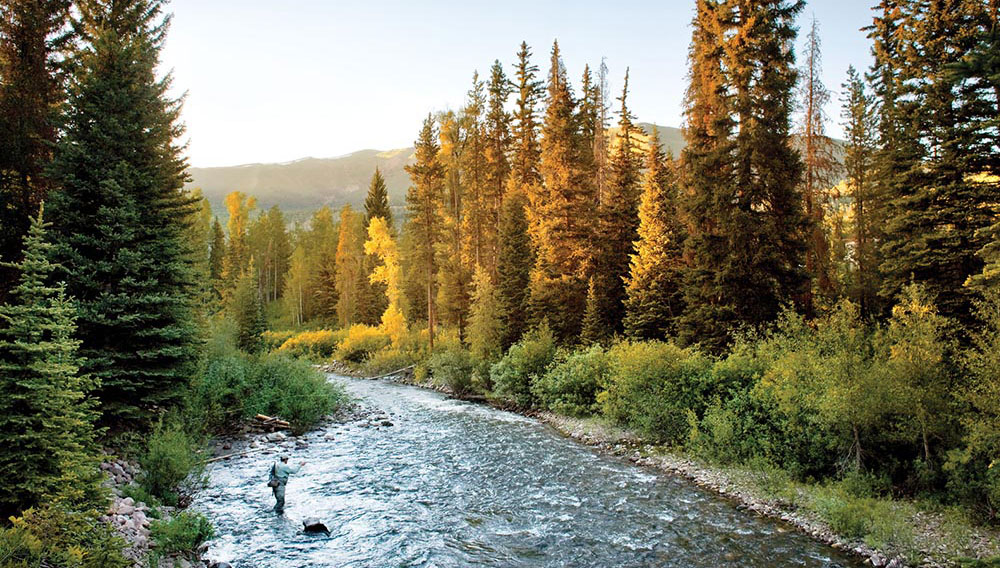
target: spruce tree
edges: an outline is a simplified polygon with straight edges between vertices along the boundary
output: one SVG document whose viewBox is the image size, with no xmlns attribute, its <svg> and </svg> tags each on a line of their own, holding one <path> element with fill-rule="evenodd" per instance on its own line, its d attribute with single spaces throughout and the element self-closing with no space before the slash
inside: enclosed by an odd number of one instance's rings
<svg viewBox="0 0 1000 568">
<path fill-rule="evenodd" d="M 262 345 L 262 335 L 266 329 L 266 324 L 264 319 L 263 302 L 258 283 L 259 276 L 254 257 L 250 257 L 247 268 L 238 280 L 230 307 L 237 330 L 237 347 L 248 353 L 255 353 L 259 351 Z"/>
<path fill-rule="evenodd" d="M 426 316 L 428 324 L 429 340 L 432 347 L 434 342 L 434 328 L 436 320 L 437 268 L 435 249 L 441 238 L 441 222 L 439 209 L 442 198 L 445 171 L 439 160 L 440 147 L 437 140 L 437 130 L 433 117 L 429 114 L 424 122 L 419 136 L 415 144 L 416 162 L 405 167 L 410 176 L 413 184 L 409 189 L 406 198 L 408 211 L 410 216 L 408 225 L 412 230 L 414 250 L 413 267 L 416 276 L 422 281 L 426 296 Z"/>
<path fill-rule="evenodd" d="M 997 182 L 982 181 L 972 176 L 983 163 L 981 139 L 991 135 L 991 128 L 969 113 L 976 106 L 965 99 L 975 94 L 963 90 L 964 79 L 955 83 L 952 68 L 977 47 L 983 30 L 992 25 L 985 2 L 962 1 L 951 3 L 905 3 L 903 12 L 897 17 L 897 33 L 905 45 L 886 64 L 898 68 L 898 123 L 906 140 L 903 152 L 887 150 L 897 167 L 887 184 L 885 233 L 881 248 L 882 295 L 887 298 L 895 297 L 909 282 L 923 283 L 943 315 L 971 324 L 975 292 L 963 284 L 982 269 L 982 260 L 974 254 L 988 243 L 986 229 L 995 221 Z"/>
<path fill-rule="evenodd" d="M 74 60 L 74 74 L 69 83 L 70 103 L 64 133 L 57 147 L 52 172 L 61 189 L 51 195 L 57 260 L 63 265 L 68 293 L 77 300 L 83 369 L 100 383 L 98 394 L 106 422 L 149 422 L 165 407 L 177 402 L 194 370 L 197 337 L 191 308 L 193 288 L 183 230 L 193 204 L 182 191 L 186 166 L 178 139 L 180 103 L 167 97 L 171 77 L 157 77 L 158 59 L 169 24 L 160 0 L 138 0 L 128 4 L 83 0 L 76 3 L 78 18 L 75 25 L 84 43 Z"/>
<path fill-rule="evenodd" d="M 526 42 L 522 42 L 517 56 L 518 60 L 515 66 L 515 90 L 517 94 L 516 106 L 513 116 L 514 122 L 512 131 L 513 145 L 511 164 L 511 183 L 517 188 L 527 188 L 540 183 L 539 165 L 540 159 L 540 147 L 538 137 L 538 127 L 537 105 L 543 94 L 542 82 L 537 79 L 538 67 L 530 62 L 531 52 Z"/>
<path fill-rule="evenodd" d="M 485 265 L 491 261 L 490 256 L 495 245 L 490 236 L 495 236 L 489 200 L 489 191 L 487 177 L 487 136 L 484 116 L 486 104 L 485 86 L 476 72 L 473 76 L 473 84 L 467 95 L 467 99 L 461 115 L 461 126 L 464 136 L 460 165 L 465 198 L 463 202 L 463 262 L 465 266 L 470 267 Z"/>
<path fill-rule="evenodd" d="M 499 228 L 500 249 L 498 256 L 498 270 L 497 285 L 498 301 L 500 306 L 501 330 L 500 336 L 502 349 L 505 350 L 518 341 L 526 330 L 529 319 L 530 298 L 529 296 L 530 272 L 534 262 L 528 229 L 528 223 L 525 212 L 525 199 L 520 191 L 516 191 L 508 194 L 504 201 Z"/>
<path fill-rule="evenodd" d="M 225 234 L 219 221 L 216 217 L 212 226 L 212 232 L 209 262 L 210 278 L 217 302 L 221 298 L 222 276 L 226 249 Z"/>
<path fill-rule="evenodd" d="M 601 342 L 609 338 L 609 330 L 604 324 L 601 312 L 600 302 L 594 276 L 589 278 L 583 318 L 580 336 L 580 343 L 585 346 L 602 343 Z"/>
<path fill-rule="evenodd" d="M 22 240 L 27 231 L 29 222 L 53 184 L 45 172 L 52 159 L 52 146 L 57 137 L 58 110 L 65 97 L 63 76 L 60 60 L 72 46 L 68 29 L 71 2 L 67 0 L 8 0 L 0 4 L 0 256 L 8 260 L 19 259 Z M 0 267 L 0 302 L 18 276 L 12 269 Z"/>
<path fill-rule="evenodd" d="M 677 212 L 677 192 L 674 176 L 658 142 L 658 133 L 654 130 L 648 152 L 639 209 L 638 239 L 634 244 L 634 253 L 630 255 L 630 269 L 626 288 L 627 294 L 624 327 L 626 336 L 637 339 L 662 339 L 675 334 L 677 320 L 683 311 L 681 292 L 683 231 Z"/>
<path fill-rule="evenodd" d="M 729 0 L 719 3 L 699 0 L 690 55 L 692 80 L 686 106 L 686 137 L 689 144 L 683 155 L 684 210 L 689 223 L 686 257 L 690 259 L 684 286 L 687 309 L 681 322 L 681 334 L 687 341 L 701 343 L 711 350 L 721 350 L 728 342 L 734 329 L 743 326 L 757 326 L 774 321 L 783 305 L 802 298 L 807 285 L 804 263 L 806 221 L 798 184 L 801 174 L 801 160 L 791 145 L 790 120 L 796 76 L 793 45 L 795 38 L 794 19 L 804 6 L 801 1 L 773 0 Z"/>
<path fill-rule="evenodd" d="M 626 294 L 625 285 L 629 272 L 629 255 L 624 251 L 632 251 L 633 243 L 637 240 L 640 164 L 635 150 L 633 117 L 628 108 L 627 103 L 629 74 L 627 69 L 620 101 L 621 105 L 617 143 L 610 165 L 610 173 L 599 211 L 598 249 L 594 272 L 595 300 L 600 326 L 606 330 L 605 335 L 621 332 Z"/>
<path fill-rule="evenodd" d="M 0 448 L 0 471 L 8 472 L 5 487 L 0 497 L 0 515 L 6 518 L 28 508 L 53 503 L 98 506 L 100 476 L 97 467 L 94 422 L 97 418 L 96 403 L 91 394 L 96 385 L 92 377 L 80 372 L 79 342 L 76 338 L 75 308 L 65 294 L 64 283 L 50 284 L 56 267 L 49 260 L 51 246 L 46 239 L 46 226 L 40 209 L 24 239 L 23 259 L 16 264 L 4 263 L 19 274 L 19 284 L 12 290 L 9 303 L 0 306 Z"/>
<path fill-rule="evenodd" d="M 848 70 L 848 77 L 842 88 L 844 94 L 842 115 L 845 137 L 844 157 L 843 162 L 853 209 L 854 225 L 854 276 L 849 286 L 848 297 L 858 305 L 861 317 L 866 318 L 879 311 L 876 306 L 876 279 L 877 273 L 876 240 L 878 221 L 878 200 L 873 190 L 873 164 L 876 141 L 876 126 L 874 102 L 866 91 L 865 82 L 852 65 Z"/>
<path fill-rule="evenodd" d="M 392 213 L 389 205 L 388 192 L 384 177 L 377 166 L 369 186 L 364 205 L 365 209 L 365 226 L 366 230 L 374 216 L 383 218 L 387 225 L 391 228 L 393 224 Z"/>
<path fill-rule="evenodd" d="M 580 165 L 579 125 L 576 115 L 576 101 L 568 83 L 558 44 L 553 44 L 548 86 L 548 104 L 542 129 L 540 172 L 544 185 L 532 187 L 528 193 L 528 208 L 529 230 L 536 253 L 536 261 L 531 277 L 531 300 L 533 321 L 548 320 L 555 335 L 563 342 L 573 341 L 578 337 L 585 302 L 587 283 L 584 273 L 590 256 L 590 225 L 587 221 L 593 208 Z"/>
<path fill-rule="evenodd" d="M 484 123 L 485 177 L 485 188 L 487 193 L 485 201 L 489 222 L 483 230 L 488 232 L 486 238 L 488 253 L 485 264 L 492 278 L 496 271 L 497 241 L 497 232 L 503 199 L 511 169 L 508 157 L 511 142 L 510 117 L 505 109 L 511 90 L 511 85 L 504 73 L 501 63 L 497 60 L 493 64 L 487 91 L 488 95 L 488 105 Z"/>
<path fill-rule="evenodd" d="M 462 230 L 467 227 L 463 221 L 466 198 L 461 169 L 463 148 L 463 138 L 460 122 L 454 113 L 450 111 L 439 116 L 441 149 L 438 155 L 439 161 L 444 170 L 444 189 L 439 209 L 441 239 L 435 250 L 435 262 L 438 268 L 436 305 L 441 324 L 457 328 L 461 340 L 464 336 L 470 302 L 472 271 L 463 263 L 462 248 L 464 241 Z M 495 234 L 495 230 L 490 230 L 490 235 Z"/>
</svg>

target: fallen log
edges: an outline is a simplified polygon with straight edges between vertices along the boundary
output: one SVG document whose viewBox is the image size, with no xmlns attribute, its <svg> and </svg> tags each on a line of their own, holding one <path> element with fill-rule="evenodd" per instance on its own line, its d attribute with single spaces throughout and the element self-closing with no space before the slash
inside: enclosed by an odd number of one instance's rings
<svg viewBox="0 0 1000 568">
<path fill-rule="evenodd" d="M 290 423 L 286 421 L 280 419 L 276 417 L 270 417 L 266 415 L 261 414 L 256 414 L 255 419 L 262 425 L 284 428 L 290 428 Z"/>
<path fill-rule="evenodd" d="M 395 375 L 407 370 L 411 369 L 415 367 L 415 365 L 410 365 L 385 374 L 379 376 L 371 377 L 372 380 L 380 379 Z"/>
</svg>

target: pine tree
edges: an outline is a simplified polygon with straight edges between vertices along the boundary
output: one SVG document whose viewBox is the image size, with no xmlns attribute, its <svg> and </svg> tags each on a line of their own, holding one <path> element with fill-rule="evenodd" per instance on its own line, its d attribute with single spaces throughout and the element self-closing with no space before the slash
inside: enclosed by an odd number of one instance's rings
<svg viewBox="0 0 1000 568">
<path fill-rule="evenodd" d="M 634 253 L 630 255 L 630 271 L 626 286 L 627 294 L 624 328 L 628 337 L 636 339 L 663 339 L 676 333 L 676 321 L 684 311 L 681 294 L 683 229 L 677 214 L 677 192 L 673 174 L 658 142 L 658 134 L 654 129 L 647 157 L 639 213 L 638 239 L 634 244 Z"/>
<path fill-rule="evenodd" d="M 802 151 L 803 164 L 802 191 L 809 234 L 806 256 L 806 270 L 813 281 L 811 289 L 807 291 L 805 301 L 807 311 L 814 309 L 817 303 L 830 307 L 835 300 L 836 294 L 831 264 L 830 239 L 824 219 L 830 198 L 829 191 L 834 184 L 838 166 L 834 153 L 834 142 L 825 132 L 826 115 L 824 109 L 830 99 L 830 94 L 822 81 L 821 46 L 818 21 L 813 18 L 807 41 L 805 61 L 801 70 L 802 81 L 799 88 L 803 113 L 798 134 Z"/>
<path fill-rule="evenodd" d="M 886 64 L 898 69 L 897 121 L 906 144 L 885 157 L 897 168 L 888 170 L 886 205 L 885 235 L 881 248 L 882 296 L 892 299 L 910 282 L 923 283 L 943 315 L 971 323 L 975 293 L 963 283 L 982 270 L 982 260 L 974 254 L 988 243 L 985 229 L 995 221 L 997 183 L 983 183 L 970 176 L 983 162 L 980 156 L 982 136 L 990 131 L 969 113 L 971 106 L 962 103 L 968 93 L 952 81 L 952 67 L 975 49 L 983 29 L 991 25 L 985 2 L 906 3 L 896 19 L 898 36 L 905 43 Z"/>
<path fill-rule="evenodd" d="M 513 150 L 510 179 L 515 188 L 524 189 L 540 183 L 539 165 L 540 161 L 540 147 L 538 139 L 538 128 L 537 105 L 543 94 L 542 82 L 537 79 L 538 67 L 530 63 L 531 51 L 527 44 L 522 42 L 517 56 L 518 61 L 515 65 L 515 69 L 517 99 L 512 133 L 513 141 Z"/>
<path fill-rule="evenodd" d="M 221 299 L 220 289 L 221 291 L 223 269 L 226 252 L 225 234 L 219 221 L 216 217 L 212 226 L 212 236 L 209 261 L 210 275 L 211 282 L 214 290 L 216 299 Z"/>
<path fill-rule="evenodd" d="M 852 202 L 854 222 L 854 275 L 848 296 L 858 305 L 862 319 L 880 311 L 875 307 L 876 293 L 877 260 L 875 252 L 878 221 L 877 213 L 880 209 L 873 191 L 873 162 L 876 143 L 874 102 L 866 90 L 864 81 L 852 66 L 848 69 L 847 80 L 842 87 L 844 93 L 842 117 L 844 121 L 845 142 L 844 155 L 844 168 Z"/>
<path fill-rule="evenodd" d="M 96 385 L 92 377 L 80 372 L 81 361 L 77 352 L 80 342 L 75 339 L 75 311 L 62 283 L 50 284 L 55 267 L 49 260 L 51 246 L 46 239 L 46 228 L 41 209 L 32 220 L 24 240 L 23 259 L 17 264 L 4 263 L 19 272 L 19 283 L 12 291 L 10 302 L 0 307 L 0 447 L 0 471 L 8 472 L 5 488 L 0 497 L 0 513 L 6 518 L 28 508 L 53 503 L 100 505 L 100 477 L 97 466 L 94 422 L 97 418 L 96 403 L 91 394 Z"/>
<path fill-rule="evenodd" d="M 365 201 L 365 227 L 366 229 L 374 217 L 382 217 L 390 228 L 393 226 L 393 221 L 391 209 L 389 205 L 388 193 L 385 179 L 377 166 L 374 174 L 373 174 Z"/>
<path fill-rule="evenodd" d="M 729 0 L 719 3 L 703 0 L 698 5 L 690 54 L 692 80 L 685 107 L 687 147 L 682 155 L 685 216 L 689 223 L 685 256 L 689 259 L 684 283 L 686 310 L 681 322 L 681 336 L 689 342 L 701 343 L 711 350 L 721 350 L 728 343 L 732 329 L 745 325 L 758 326 L 773 321 L 784 304 L 803 297 L 807 281 L 802 269 L 806 221 L 798 187 L 802 167 L 797 152 L 792 149 L 789 132 L 793 90 L 796 78 L 792 45 L 795 39 L 794 19 L 804 4 L 800 1 L 774 0 Z"/>
<path fill-rule="evenodd" d="M 606 340 L 609 336 L 608 329 L 602 320 L 600 301 L 593 275 L 588 281 L 588 285 L 583 319 L 580 337 L 580 342 L 583 346 L 598 344 Z"/>
<path fill-rule="evenodd" d="M 492 231 L 492 220 L 487 177 L 487 136 L 484 115 L 486 104 L 485 86 L 476 72 L 473 76 L 473 86 L 467 94 L 467 100 L 461 115 L 461 128 L 464 133 L 463 151 L 460 156 L 465 198 L 463 202 L 463 262 L 466 267 L 486 265 L 490 260 L 494 244 L 489 238 L 496 233 Z"/>
<path fill-rule="evenodd" d="M 602 201 L 599 205 L 599 244 L 594 273 L 595 299 L 599 324 L 606 335 L 622 331 L 622 323 L 624 315 L 625 285 L 629 272 L 629 256 L 623 251 L 630 251 L 637 238 L 640 165 L 635 149 L 633 134 L 633 118 L 627 106 L 629 73 L 627 69 L 621 98 L 617 99 L 621 102 L 618 137 L 610 167 L 610 174 Z"/>
<path fill-rule="evenodd" d="M 437 157 L 444 170 L 444 189 L 438 213 L 441 231 L 440 240 L 435 249 L 435 262 L 438 269 L 436 307 L 441 324 L 457 328 L 460 338 L 464 337 L 464 332 L 470 304 L 471 270 L 463 262 L 462 248 L 465 241 L 462 231 L 467 226 L 464 222 L 466 196 L 461 167 L 464 142 L 460 121 L 452 111 L 439 115 L 440 131 L 440 150 Z"/>
<path fill-rule="evenodd" d="M 254 257 L 250 257 L 247 268 L 238 280 L 231 305 L 232 317 L 237 329 L 237 348 L 249 353 L 255 353 L 259 351 L 262 345 L 262 335 L 266 329 L 263 308 L 263 300 L 258 285 L 259 276 Z"/>
<path fill-rule="evenodd" d="M 498 59 L 493 65 L 487 91 L 488 95 L 488 103 L 484 127 L 485 173 L 485 204 L 488 221 L 484 228 L 486 245 L 488 253 L 485 258 L 485 265 L 492 277 L 496 272 L 497 244 L 497 232 L 502 204 L 511 169 L 508 159 L 508 153 L 511 145 L 510 118 L 505 109 L 511 90 L 511 85 L 504 73 L 501 63 Z"/>
<path fill-rule="evenodd" d="M 563 342 L 574 340 L 579 334 L 587 287 L 584 275 L 589 257 L 590 226 L 587 222 L 592 207 L 580 166 L 580 151 L 576 102 L 567 80 L 558 45 L 553 43 L 548 88 L 548 101 L 542 133 L 540 172 L 543 180 L 543 186 L 533 186 L 528 193 L 529 232 L 537 256 L 531 279 L 531 302 L 534 322 L 548 317 L 553 332 Z"/>
<path fill-rule="evenodd" d="M 0 4 L 0 257 L 10 260 L 19 259 L 21 242 L 28 229 L 28 222 L 52 186 L 45 171 L 52 159 L 52 146 L 57 137 L 58 110 L 65 99 L 65 93 L 60 60 L 71 47 L 68 29 L 71 2 L 67 0 L 8 0 Z M 0 267 L 0 302 L 18 277 L 13 270 Z"/>
<path fill-rule="evenodd" d="M 441 222 L 439 209 L 443 190 L 445 171 L 439 160 L 440 147 L 437 141 L 437 129 L 432 116 L 428 114 L 415 145 L 416 163 L 405 167 L 413 183 L 406 196 L 408 212 L 410 216 L 409 225 L 413 230 L 415 250 L 415 269 L 425 286 L 429 340 L 432 348 L 434 341 L 434 328 L 436 320 L 436 294 L 437 265 L 435 257 L 435 249 L 441 238 Z"/>
<path fill-rule="evenodd" d="M 505 350 L 518 341 L 527 329 L 530 305 L 529 300 L 530 271 L 534 261 L 528 230 L 528 224 L 525 212 L 525 199 L 520 191 L 509 193 L 504 201 L 499 228 L 500 249 L 498 256 L 498 265 L 497 290 L 500 309 L 501 329 L 500 336 L 502 349 Z"/>
<path fill-rule="evenodd" d="M 178 401 L 194 370 L 197 337 L 191 308 L 193 291 L 183 224 L 194 204 L 182 191 L 186 166 L 176 139 L 183 131 L 178 124 L 179 102 L 166 97 L 171 77 L 157 78 L 156 69 L 169 22 L 159 0 L 137 0 L 128 4 L 81 0 L 76 3 L 78 18 L 75 26 L 84 43 L 74 61 L 74 74 L 69 84 L 70 102 L 64 133 L 57 148 L 52 171 L 62 190 L 51 194 L 57 259 L 64 267 L 68 293 L 77 299 L 83 370 L 100 382 L 99 398 L 107 421 L 148 423 L 163 408 Z"/>
</svg>

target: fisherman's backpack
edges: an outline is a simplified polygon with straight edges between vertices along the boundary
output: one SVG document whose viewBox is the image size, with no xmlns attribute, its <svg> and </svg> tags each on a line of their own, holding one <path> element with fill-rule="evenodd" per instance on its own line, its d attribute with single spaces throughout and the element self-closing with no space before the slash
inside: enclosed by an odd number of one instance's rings
<svg viewBox="0 0 1000 568">
<path fill-rule="evenodd" d="M 269 476 L 267 486 L 274 488 L 278 487 L 280 483 L 276 474 L 276 464 L 272 464 L 272 467 L 269 472 Z"/>
</svg>

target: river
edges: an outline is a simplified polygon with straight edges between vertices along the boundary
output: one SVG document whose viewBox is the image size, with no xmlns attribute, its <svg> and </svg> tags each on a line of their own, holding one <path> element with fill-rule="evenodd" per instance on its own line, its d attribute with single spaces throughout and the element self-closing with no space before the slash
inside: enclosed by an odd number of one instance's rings
<svg viewBox="0 0 1000 568">
<path fill-rule="evenodd" d="M 549 426 L 519 415 L 448 398 L 436 392 L 387 382 L 331 376 L 354 396 L 390 414 L 393 427 L 364 427 L 362 423 L 336 424 L 303 436 L 309 447 L 292 451 L 292 461 L 308 463 L 289 483 L 285 516 L 276 516 L 265 475 L 274 456 L 252 455 L 211 464 L 207 487 L 197 495 L 192 507 L 206 514 L 217 529 L 206 556 L 237 567 L 462 567 L 466 566 L 585 567 L 650 566 L 680 567 L 761 566 L 857 567 L 862 564 L 779 523 L 754 516 L 684 480 L 638 467 L 563 438 Z M 302 518 L 320 517 L 333 532 L 328 536 L 302 533 Z"/>
</svg>

